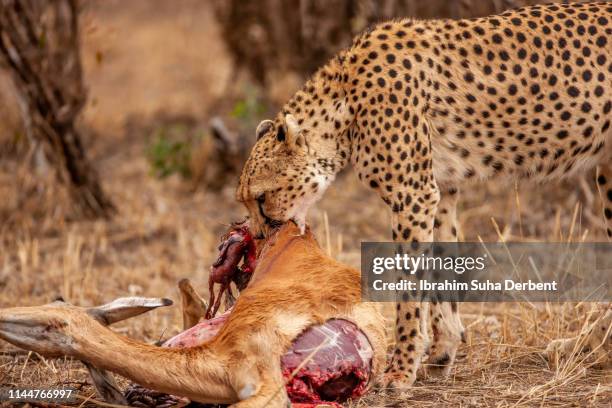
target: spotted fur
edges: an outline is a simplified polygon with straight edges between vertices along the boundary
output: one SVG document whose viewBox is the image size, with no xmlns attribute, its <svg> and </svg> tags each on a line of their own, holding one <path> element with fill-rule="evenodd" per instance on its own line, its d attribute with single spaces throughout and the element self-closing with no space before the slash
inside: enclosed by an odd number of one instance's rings
<svg viewBox="0 0 612 408">
<path fill-rule="evenodd" d="M 420 20 L 402 19 L 379 24 L 356 38 L 350 48 L 340 53 L 316 73 L 285 105 L 274 121 L 263 121 L 257 129 L 258 140 L 243 171 L 236 197 L 248 207 L 253 224 L 265 233 L 266 224 L 293 219 L 303 227 L 307 210 L 322 194 L 338 172 L 350 162 L 363 182 L 379 194 L 393 212 L 393 240 L 420 242 L 457 240 L 455 208 L 460 186 L 470 182 L 497 179 L 533 179 L 547 182 L 600 164 L 598 184 L 602 196 L 608 236 L 612 236 L 612 166 L 610 162 L 612 91 L 612 6 L 611 2 L 532 6 L 489 17 L 466 20 Z M 422 304 L 402 302 L 397 306 L 396 349 L 388 371 L 389 383 L 403 387 L 413 383 L 422 357 L 428 348 L 427 321 L 430 317 L 434 339 L 429 349 L 431 365 L 447 374 L 464 333 L 455 304 Z"/>
</svg>

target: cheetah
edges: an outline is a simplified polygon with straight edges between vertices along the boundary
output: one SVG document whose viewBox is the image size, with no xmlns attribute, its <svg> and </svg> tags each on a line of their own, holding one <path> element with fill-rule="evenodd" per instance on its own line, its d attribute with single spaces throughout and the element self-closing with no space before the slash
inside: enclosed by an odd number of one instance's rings
<svg viewBox="0 0 612 408">
<path fill-rule="evenodd" d="M 612 2 L 528 6 L 488 17 L 458 20 L 429 20 L 399 19 L 378 24 L 356 37 L 350 47 L 338 53 L 297 91 L 273 120 L 264 120 L 256 129 L 257 140 L 241 174 L 236 197 L 247 207 L 255 233 L 266 234 L 270 225 L 292 219 L 304 229 L 306 213 L 332 183 L 336 174 L 350 163 L 364 183 L 378 193 L 391 210 L 393 240 L 407 242 L 457 241 L 456 205 L 461 185 L 488 180 L 532 180 L 546 183 L 597 166 L 597 186 L 603 199 L 608 238 L 612 239 L 612 138 L 610 128 L 612 101 Z M 443 375 L 448 374 L 464 332 L 455 303 L 401 302 L 397 304 L 396 345 L 386 374 L 386 385 L 401 390 L 412 385 L 426 350 L 429 354 L 430 371 Z M 434 339 L 428 339 L 428 319 Z"/>
</svg>

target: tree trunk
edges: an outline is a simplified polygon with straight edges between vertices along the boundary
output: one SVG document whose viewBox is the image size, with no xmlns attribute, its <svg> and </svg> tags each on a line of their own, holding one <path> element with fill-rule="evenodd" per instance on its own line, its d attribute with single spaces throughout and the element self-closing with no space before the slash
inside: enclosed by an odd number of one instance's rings
<svg viewBox="0 0 612 408">
<path fill-rule="evenodd" d="M 406 17 L 421 18 L 468 18 L 500 13 L 507 9 L 538 3 L 547 3 L 552 0 L 334 0 L 216 0 L 215 5 L 216 14 L 222 30 L 223 37 L 237 65 L 247 70 L 255 80 L 261 84 L 274 102 L 285 102 L 274 100 L 275 86 L 285 88 L 285 97 L 290 96 L 307 76 L 311 74 L 342 48 L 350 46 L 353 37 L 372 24 L 389 19 Z M 287 76 L 296 78 L 290 85 L 284 80 Z"/>
<path fill-rule="evenodd" d="M 83 82 L 79 48 L 78 15 L 77 0 L 0 0 L 0 61 L 8 71 L 15 85 L 22 108 L 26 132 L 32 145 L 41 147 L 47 162 L 53 166 L 59 179 L 69 190 L 72 201 L 83 216 L 90 217 L 110 217 L 116 210 L 112 202 L 103 192 L 96 171 L 87 160 L 75 122 L 86 101 L 86 92 Z"/>
</svg>

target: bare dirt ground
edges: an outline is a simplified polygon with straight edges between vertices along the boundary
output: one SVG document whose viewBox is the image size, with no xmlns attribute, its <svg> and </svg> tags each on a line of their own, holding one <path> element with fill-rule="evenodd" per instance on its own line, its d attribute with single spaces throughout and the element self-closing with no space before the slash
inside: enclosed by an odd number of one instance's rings
<svg viewBox="0 0 612 408">
<path fill-rule="evenodd" d="M 199 189 L 195 191 L 176 175 L 162 180 L 153 177 L 145 155 L 156 117 L 181 115 L 203 120 L 216 108 L 233 77 L 210 10 L 204 2 L 131 2 L 108 1 L 87 3 L 82 21 L 84 33 L 83 55 L 90 98 L 81 123 L 88 134 L 86 145 L 107 190 L 121 211 L 112 221 L 86 221 L 74 219 L 62 193 L 43 170 L 33 175 L 24 155 L 4 153 L 0 162 L 0 307 L 45 304 L 57 296 L 82 306 L 100 304 L 125 295 L 142 295 L 178 299 L 177 281 L 187 276 L 205 295 L 208 268 L 214 258 L 219 237 L 231 221 L 241 219 L 245 212 L 233 199 L 233 184 L 216 193 Z M 589 361 L 578 358 L 554 369 L 540 354 L 551 339 L 575 335 L 582 327 L 588 305 L 509 304 L 462 304 L 464 322 L 469 336 L 449 379 L 420 379 L 410 393 L 401 399 L 379 392 L 349 405 L 358 407 L 389 406 L 515 407 L 612 406 L 612 372 L 591 368 Z M 603 240 L 598 211 L 589 209 L 599 199 L 585 180 L 572 180 L 557 186 L 477 186 L 464 191 L 460 214 L 463 240 L 533 240 L 550 241 Z M 340 177 L 309 217 L 320 242 L 333 256 L 358 267 L 360 241 L 389 239 L 389 213 L 381 201 L 359 184 L 354 174 L 348 172 Z M 0 342 L 0 388 L 22 386 L 73 386 L 81 389 L 89 407 L 99 405 L 82 364 L 66 359 L 46 359 Z M 151 343 L 179 332 L 181 321 L 178 306 L 158 310 L 116 326 L 115 331 Z M 7 119 L 2 124 L 15 124 Z"/>
</svg>

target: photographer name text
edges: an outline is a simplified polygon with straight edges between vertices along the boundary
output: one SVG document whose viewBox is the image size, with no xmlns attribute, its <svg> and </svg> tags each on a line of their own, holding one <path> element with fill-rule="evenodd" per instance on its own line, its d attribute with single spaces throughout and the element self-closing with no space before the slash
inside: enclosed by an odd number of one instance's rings
<svg viewBox="0 0 612 408">
<path fill-rule="evenodd" d="M 516 281 L 509 279 L 504 280 L 503 282 L 472 280 L 469 283 L 455 280 L 431 281 L 424 279 L 417 280 L 419 281 L 403 280 L 395 282 L 386 282 L 383 280 L 374 280 L 371 287 L 376 291 L 412 291 L 416 290 L 427 291 L 447 291 L 452 292 L 483 291 L 546 291 L 553 292 L 558 290 L 556 281 L 544 282 L 537 282 L 530 280 L 523 282 Z"/>
</svg>

